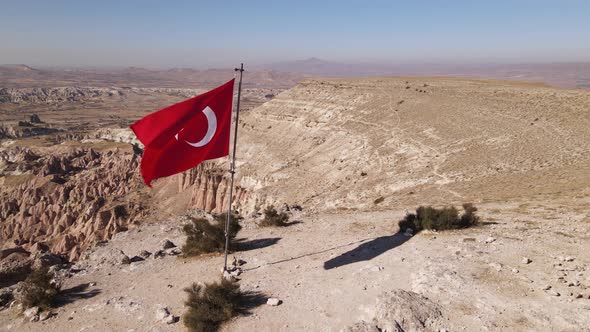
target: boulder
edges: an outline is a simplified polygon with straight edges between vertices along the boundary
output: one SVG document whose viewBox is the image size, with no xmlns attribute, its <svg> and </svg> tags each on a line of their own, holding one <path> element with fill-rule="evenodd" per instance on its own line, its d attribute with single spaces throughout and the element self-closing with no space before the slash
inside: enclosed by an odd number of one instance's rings
<svg viewBox="0 0 590 332">
<path fill-rule="evenodd" d="M 172 315 L 167 307 L 160 307 L 156 309 L 156 320 L 168 324 L 172 324 L 178 321 L 179 317 Z"/>
<path fill-rule="evenodd" d="M 380 295 L 377 300 L 377 304 L 375 308 L 375 320 L 380 330 L 389 331 L 427 331 L 436 330 L 442 317 L 442 313 L 438 305 L 427 298 L 415 292 L 398 289 Z"/>
<path fill-rule="evenodd" d="M 16 283 L 23 280 L 28 276 L 31 271 L 32 265 L 32 261 L 28 254 L 18 253 L 20 252 L 16 252 L 9 255 L 3 259 L 0 263 L 0 287 L 5 287 Z"/>
<path fill-rule="evenodd" d="M 33 268 L 37 269 L 38 268 L 50 267 L 55 265 L 59 265 L 64 263 L 64 260 L 58 255 L 53 254 L 49 252 L 45 252 L 40 254 L 36 255 L 35 260 L 34 258 Z"/>
<path fill-rule="evenodd" d="M 176 246 L 173 242 L 167 239 L 166 239 L 162 241 L 161 245 L 162 249 L 167 250 L 165 249 L 175 248 Z"/>
<path fill-rule="evenodd" d="M 39 307 L 32 307 L 27 309 L 23 312 L 23 315 L 32 322 L 34 321 L 38 321 L 39 319 L 39 315 L 40 311 Z"/>
</svg>

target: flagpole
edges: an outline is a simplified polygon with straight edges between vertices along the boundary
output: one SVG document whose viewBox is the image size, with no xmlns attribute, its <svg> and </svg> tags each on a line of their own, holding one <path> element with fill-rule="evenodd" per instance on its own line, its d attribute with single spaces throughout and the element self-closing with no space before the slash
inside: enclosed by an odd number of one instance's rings
<svg viewBox="0 0 590 332">
<path fill-rule="evenodd" d="M 233 200 L 233 196 L 234 178 L 235 170 L 236 150 L 238 129 L 239 123 L 240 101 L 241 96 L 242 76 L 244 70 L 242 62 L 240 68 L 233 69 L 240 72 L 238 87 L 238 91 L 236 112 L 234 128 L 233 146 L 232 159 L 230 163 L 230 167 L 229 172 L 231 176 L 229 195 L 229 202 L 225 227 L 225 242 L 224 265 L 224 272 L 227 271 L 227 262 L 229 242 L 229 231 L 231 216 L 231 209 Z"/>
</svg>

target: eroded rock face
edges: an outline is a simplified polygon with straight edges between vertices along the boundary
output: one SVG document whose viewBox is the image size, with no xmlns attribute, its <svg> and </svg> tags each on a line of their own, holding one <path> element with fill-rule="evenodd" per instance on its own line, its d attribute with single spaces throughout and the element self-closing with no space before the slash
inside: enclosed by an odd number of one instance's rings
<svg viewBox="0 0 590 332">
<path fill-rule="evenodd" d="M 112 88 L 75 87 L 57 87 L 55 88 L 4 88 L 0 89 L 0 102 L 23 103 L 36 103 L 43 102 L 47 103 L 67 101 L 71 102 L 94 98 L 118 96 L 122 95 L 122 91 L 118 89 Z"/>
<path fill-rule="evenodd" d="M 186 191 L 190 192 L 190 207 L 205 210 L 206 212 L 219 213 L 226 211 L 228 205 L 230 181 L 228 174 L 218 164 L 212 163 L 204 163 L 188 171 L 183 173 L 179 176 L 178 187 L 179 192 Z M 234 190 L 233 194 L 235 203 L 234 207 L 238 206 L 247 199 L 247 191 L 238 186 Z"/>
<path fill-rule="evenodd" d="M 0 150 L 0 161 L 5 162 L 0 169 L 0 217 L 3 221 L 0 225 L 0 239 L 5 247 L 21 246 L 28 251 L 37 252 L 41 246 L 55 254 L 62 255 L 69 261 L 77 260 L 84 251 L 96 243 L 110 239 L 115 233 L 126 230 L 138 223 L 148 214 L 148 207 L 152 213 L 166 208 L 166 204 L 171 204 L 180 209 L 187 208 L 199 209 L 215 213 L 226 212 L 229 196 L 229 178 L 217 162 L 207 162 L 178 176 L 160 180 L 161 186 L 165 192 L 173 191 L 177 195 L 184 197 L 181 201 L 162 202 L 159 197 L 153 198 L 152 193 L 144 184 L 139 171 L 140 155 L 129 145 L 124 149 L 116 148 L 100 152 L 90 148 L 50 148 L 38 151 L 19 147 Z M 238 207 L 248 196 L 246 191 L 238 186 L 234 191 L 234 207 Z M 153 200 L 159 201 L 154 205 Z"/>
<path fill-rule="evenodd" d="M 64 255 L 70 260 L 76 260 L 82 251 L 96 242 L 109 239 L 114 233 L 127 229 L 144 216 L 145 202 L 140 198 L 143 185 L 138 171 L 139 159 L 130 149 L 125 151 L 119 150 L 111 150 L 100 153 L 91 149 L 75 149 L 65 153 L 40 156 L 26 149 L 2 153 L 4 159 L 17 166 L 11 174 L 11 178 L 22 179 L 22 183 L 15 181 L 2 186 L 0 190 L 0 217 L 4 220 L 0 225 L 0 239 L 7 243 L 11 242 L 29 248 L 38 242 L 46 243 L 51 252 Z"/>
</svg>

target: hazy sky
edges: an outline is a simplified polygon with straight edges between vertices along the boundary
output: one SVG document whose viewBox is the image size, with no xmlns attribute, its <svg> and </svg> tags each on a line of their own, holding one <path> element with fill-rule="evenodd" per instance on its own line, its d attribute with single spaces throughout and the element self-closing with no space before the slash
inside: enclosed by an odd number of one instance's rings
<svg viewBox="0 0 590 332">
<path fill-rule="evenodd" d="M 590 61 L 590 0 L 479 0 L 329 1 L 283 0 L 265 1 L 216 1 L 96 0 L 91 1 L 35 0 L 0 0 L 0 63 L 23 63 L 32 65 L 87 66 L 122 66 L 177 67 L 184 66 L 203 67 L 233 65 L 241 61 L 256 64 L 313 57 L 344 62 L 378 62 L 401 63 L 440 62 L 545 62 Z"/>
</svg>

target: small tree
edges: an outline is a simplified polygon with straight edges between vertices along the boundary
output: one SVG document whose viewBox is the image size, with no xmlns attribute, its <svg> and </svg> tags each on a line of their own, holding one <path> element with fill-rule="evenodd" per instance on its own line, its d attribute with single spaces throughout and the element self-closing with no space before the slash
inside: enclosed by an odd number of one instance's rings
<svg viewBox="0 0 590 332">
<path fill-rule="evenodd" d="M 224 215 L 215 216 L 217 223 L 211 223 L 207 220 L 203 218 L 190 218 L 191 222 L 183 226 L 183 230 L 187 237 L 186 244 L 182 247 L 183 255 L 186 256 L 197 256 L 205 253 L 218 252 L 223 252 L 225 247 L 225 222 Z M 230 220 L 229 236 L 230 238 L 230 247 L 231 249 L 233 240 L 241 228 L 237 216 L 232 216 Z"/>
<path fill-rule="evenodd" d="M 289 220 L 289 216 L 284 212 L 278 213 L 274 206 L 270 205 L 264 211 L 264 219 L 260 222 L 260 226 L 264 227 L 275 226 L 279 226 L 279 227 L 288 225 L 287 221 Z"/>
<path fill-rule="evenodd" d="M 197 332 L 204 332 L 217 331 L 223 322 L 227 321 L 240 314 L 247 314 L 249 307 L 263 303 L 264 299 L 262 294 L 254 292 L 245 292 L 240 290 L 239 284 L 224 279 L 219 283 L 201 284 L 194 283 L 183 290 L 188 293 L 188 297 L 185 303 L 189 310 L 183 315 L 183 321 L 185 325 L 190 331 Z"/>
<path fill-rule="evenodd" d="M 22 288 L 21 301 L 24 308 L 39 307 L 42 309 L 48 309 L 54 306 L 56 298 L 59 292 L 59 287 L 51 282 L 55 275 L 51 274 L 47 267 L 43 267 L 32 271 L 32 272 L 25 280 Z"/>
<path fill-rule="evenodd" d="M 452 206 L 439 209 L 428 206 L 421 206 L 416 209 L 416 213 L 408 213 L 398 224 L 401 231 L 406 231 L 406 229 L 410 228 L 416 233 L 424 229 L 431 229 L 442 230 L 467 228 L 475 225 L 479 222 L 479 218 L 474 213 L 478 210 L 471 203 L 463 204 L 464 213 L 459 218 L 459 213 L 457 209 Z"/>
</svg>

